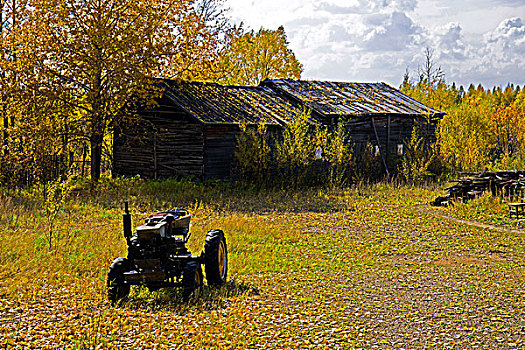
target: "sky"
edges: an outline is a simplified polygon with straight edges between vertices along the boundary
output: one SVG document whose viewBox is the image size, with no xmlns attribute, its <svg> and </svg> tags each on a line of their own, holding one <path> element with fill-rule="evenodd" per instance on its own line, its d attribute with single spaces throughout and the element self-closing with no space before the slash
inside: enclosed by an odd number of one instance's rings
<svg viewBox="0 0 525 350">
<path fill-rule="evenodd" d="M 433 62 L 443 71 L 447 83 L 459 85 L 480 84 L 486 87 L 500 86 L 505 87 L 509 82 L 525 86 L 525 0 L 301 0 L 225 0 L 231 19 L 236 23 L 243 22 L 245 29 L 276 29 L 283 24 L 291 48 L 303 66 L 302 79 L 360 82 L 385 82 L 393 86 L 399 86 L 407 69 L 411 78 L 415 79 L 419 68 L 423 67 L 425 49 L 430 48 L 433 54 Z"/>
</svg>

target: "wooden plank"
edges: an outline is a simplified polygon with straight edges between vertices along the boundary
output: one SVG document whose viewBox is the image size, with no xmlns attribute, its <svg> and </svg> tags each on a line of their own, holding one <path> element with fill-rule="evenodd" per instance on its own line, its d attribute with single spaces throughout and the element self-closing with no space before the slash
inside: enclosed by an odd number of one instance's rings
<svg viewBox="0 0 525 350">
<path fill-rule="evenodd" d="M 380 154 L 383 164 L 385 171 L 388 177 L 390 175 L 385 159 L 383 153 L 380 141 L 376 130 L 375 125 L 374 117 L 372 117 L 371 120 L 372 125 L 374 128 L 374 132 L 379 150 Z"/>
</svg>

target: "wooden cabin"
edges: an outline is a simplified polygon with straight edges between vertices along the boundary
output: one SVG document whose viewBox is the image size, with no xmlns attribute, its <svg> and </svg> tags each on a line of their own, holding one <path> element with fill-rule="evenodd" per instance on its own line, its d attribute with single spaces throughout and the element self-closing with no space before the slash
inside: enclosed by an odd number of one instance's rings
<svg viewBox="0 0 525 350">
<path fill-rule="evenodd" d="M 113 150 L 113 174 L 128 176 L 138 175 L 148 178 L 163 178 L 173 176 L 194 176 L 201 179 L 218 178 L 227 178 L 231 177 L 240 123 L 253 126 L 262 123 L 267 124 L 270 133 L 279 134 L 285 125 L 304 107 L 311 110 L 311 123 L 334 126 L 341 122 L 345 123 L 357 153 L 368 143 L 375 146 L 383 160 L 385 167 L 389 158 L 399 156 L 400 147 L 409 138 L 414 124 L 420 124 L 426 138 L 434 139 L 435 121 L 444 114 L 426 106 L 383 83 L 370 84 L 337 82 L 282 80 L 266 80 L 256 87 L 226 86 L 213 83 L 174 81 L 164 80 L 161 85 L 163 94 L 154 110 L 142 113 L 139 121 L 115 131 Z"/>
<path fill-rule="evenodd" d="M 142 114 L 142 119 L 134 125 L 129 125 L 115 132 L 113 149 L 113 174 L 128 176 L 138 175 L 148 178 L 163 178 L 173 176 L 194 176 L 201 179 L 216 178 L 228 178 L 231 173 L 237 141 L 236 137 L 240 131 L 239 126 L 241 122 L 249 126 L 265 122 L 270 132 L 278 132 L 289 118 L 293 117 L 299 107 L 281 97 L 268 87 L 249 87 L 227 86 L 211 83 L 172 81 L 164 81 L 162 85 L 164 92 L 155 110 Z"/>
<path fill-rule="evenodd" d="M 444 113 L 426 106 L 399 91 L 384 83 L 359 83 L 316 81 L 288 80 L 268 80 L 261 83 L 261 87 L 268 87 L 277 92 L 283 97 L 294 102 L 308 107 L 322 124 L 335 126 L 340 122 L 345 124 L 352 143 L 354 144 L 354 154 L 359 155 L 364 151 L 367 144 L 375 146 L 375 154 L 382 159 L 383 167 L 388 172 L 388 164 L 396 163 L 404 151 L 405 142 L 410 139 L 413 128 L 417 124 L 423 137 L 431 142 L 435 142 L 435 131 L 438 120 L 443 117 Z"/>
</svg>

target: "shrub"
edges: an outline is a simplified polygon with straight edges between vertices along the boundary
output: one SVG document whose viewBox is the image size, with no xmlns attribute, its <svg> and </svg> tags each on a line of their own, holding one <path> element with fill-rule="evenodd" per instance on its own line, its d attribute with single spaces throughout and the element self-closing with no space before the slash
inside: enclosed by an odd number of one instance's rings
<svg viewBox="0 0 525 350">
<path fill-rule="evenodd" d="M 323 148 L 325 151 L 323 159 L 328 163 L 328 172 L 329 170 L 328 178 L 329 184 L 332 188 L 342 186 L 348 182 L 350 168 L 354 165 L 353 158 L 352 144 L 351 144 L 349 135 L 343 123 L 339 123 L 337 127 L 334 131 L 325 133 L 328 135 L 326 144 Z"/>
<path fill-rule="evenodd" d="M 275 159 L 276 165 L 283 180 L 294 185 L 300 185 L 305 181 L 307 169 L 310 167 L 315 159 L 315 140 L 310 133 L 311 129 L 308 122 L 310 115 L 310 111 L 305 108 L 296 114 L 295 118 L 285 126 L 281 139 L 276 140 L 275 145 Z"/>
<path fill-rule="evenodd" d="M 378 175 L 382 173 L 382 165 L 380 164 L 379 157 L 376 157 L 375 153 L 375 147 L 369 142 L 367 142 L 364 148 L 359 152 L 355 158 L 355 164 L 353 174 L 353 181 L 357 183 L 365 183 L 371 180 L 376 180 L 380 177 Z"/>
<path fill-rule="evenodd" d="M 235 153 L 235 157 L 237 164 L 237 170 L 242 179 L 252 179 L 259 183 L 265 182 L 270 167 L 271 161 L 270 147 L 268 141 L 268 136 L 267 127 L 265 123 L 257 125 L 257 127 L 248 127 L 244 124 L 240 125 L 241 132 L 237 139 L 237 149 Z"/>
<path fill-rule="evenodd" d="M 271 140 L 265 124 L 255 127 L 249 127 L 241 124 L 241 134 L 237 137 L 238 144 L 235 154 L 237 165 L 237 170 L 242 178 L 263 185 L 268 184 L 269 176 L 277 173 L 277 177 L 272 178 L 272 185 L 300 186 L 326 184 L 332 187 L 341 186 L 349 182 L 350 169 L 353 165 L 353 158 L 352 145 L 344 124 L 340 123 L 334 131 L 322 126 L 313 127 L 309 122 L 311 112 L 305 108 L 298 112 L 293 120 L 285 126 L 280 137 Z"/>
<path fill-rule="evenodd" d="M 412 131 L 411 137 L 406 146 L 406 151 L 402 158 L 401 171 L 404 178 L 409 182 L 420 184 L 432 173 L 428 170 L 435 158 L 435 154 L 430 146 L 423 137 L 420 136 L 418 128 L 414 127 Z"/>
</svg>

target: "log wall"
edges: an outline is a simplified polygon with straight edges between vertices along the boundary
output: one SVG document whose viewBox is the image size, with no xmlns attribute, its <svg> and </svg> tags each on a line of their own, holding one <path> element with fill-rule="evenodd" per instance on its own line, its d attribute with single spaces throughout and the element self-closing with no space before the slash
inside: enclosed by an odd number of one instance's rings
<svg viewBox="0 0 525 350">
<path fill-rule="evenodd" d="M 147 178 L 164 178 L 174 176 L 195 176 L 202 179 L 218 178 L 227 179 L 232 177 L 235 164 L 235 152 L 240 131 L 238 126 L 233 124 L 202 124 L 183 111 L 173 107 L 161 105 L 155 113 L 145 114 L 142 122 L 129 126 L 115 133 L 113 171 L 115 175 L 133 176 L 138 174 Z M 435 123 L 428 124 L 421 118 L 392 116 L 359 117 L 345 122 L 351 141 L 354 145 L 354 154 L 359 157 L 365 149 L 367 144 L 380 145 L 382 156 L 390 169 L 401 159 L 397 152 L 398 145 L 403 144 L 406 152 L 406 144 L 410 137 L 415 124 L 419 124 L 423 135 L 430 141 L 435 141 Z M 276 125 L 267 130 L 276 137 L 281 131 Z"/>
<path fill-rule="evenodd" d="M 378 145 L 377 138 L 385 157 L 397 157 L 397 145 L 401 144 L 405 145 L 410 139 L 413 128 L 416 124 L 420 126 L 422 136 L 431 142 L 435 142 L 435 123 L 428 124 L 423 119 L 419 120 L 410 117 L 385 116 L 373 117 L 352 119 L 346 122 L 347 128 L 352 141 L 355 145 L 355 150 L 357 155 L 365 149 L 367 143 L 374 145 Z M 372 119 L 375 126 L 375 132 L 372 123 Z"/>
<path fill-rule="evenodd" d="M 236 168 L 235 152 L 237 148 L 237 138 L 240 133 L 240 128 L 236 125 L 207 125 L 205 129 L 204 173 L 204 179 L 216 178 L 219 179 L 228 179 L 237 177 L 235 166 Z M 267 129 L 270 147 L 275 139 L 281 135 L 282 128 L 275 125 L 268 125 Z M 252 129 L 254 124 L 247 127 Z"/>
<path fill-rule="evenodd" d="M 153 114 L 145 114 L 143 121 L 132 126 L 128 126 L 124 129 L 116 132 L 114 142 L 114 166 L 113 171 L 115 175 L 133 176 L 138 174 L 143 177 L 150 178 L 164 178 L 174 176 L 196 176 L 202 179 L 204 164 L 204 142 L 203 125 L 193 120 L 184 113 L 171 110 L 160 110 Z"/>
<path fill-rule="evenodd" d="M 223 179 L 230 178 L 232 169 L 234 165 L 234 155 L 237 143 L 237 134 L 238 136 L 240 131 L 237 125 L 207 125 L 205 128 L 204 166 L 204 179 L 214 178 Z"/>
</svg>

